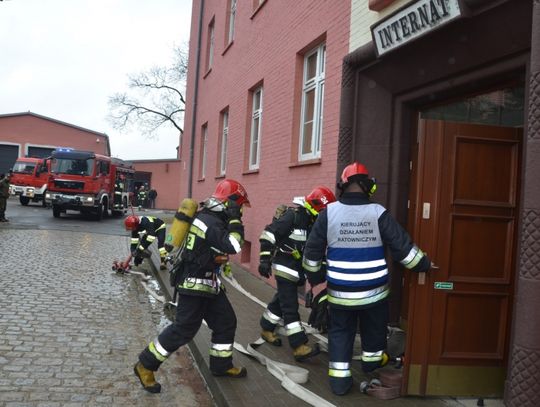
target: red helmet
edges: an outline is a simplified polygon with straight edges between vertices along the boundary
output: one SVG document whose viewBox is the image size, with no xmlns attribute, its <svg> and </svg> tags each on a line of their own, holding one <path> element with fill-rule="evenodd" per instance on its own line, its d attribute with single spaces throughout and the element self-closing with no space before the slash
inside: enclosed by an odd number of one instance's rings
<svg viewBox="0 0 540 407">
<path fill-rule="evenodd" d="M 354 162 L 345 167 L 342 173 L 341 178 L 341 182 L 345 183 L 349 182 L 349 177 L 351 177 L 355 175 L 363 175 L 368 176 L 368 171 L 366 167 L 364 165 L 357 162 Z"/>
<path fill-rule="evenodd" d="M 234 180 L 230 179 L 224 179 L 219 182 L 216 186 L 216 188 L 212 196 L 217 199 L 224 203 L 228 200 L 233 200 L 240 205 L 250 206 L 250 204 L 247 193 L 244 187 L 238 182 Z"/>
<path fill-rule="evenodd" d="M 130 231 L 136 230 L 140 222 L 138 217 L 133 215 L 131 215 L 127 217 L 124 222 L 126 230 L 132 230 Z"/>
<path fill-rule="evenodd" d="M 305 198 L 305 201 L 318 213 L 324 209 L 325 209 L 328 204 L 337 200 L 333 192 L 328 188 L 324 186 L 318 186 L 311 191 Z"/>
</svg>

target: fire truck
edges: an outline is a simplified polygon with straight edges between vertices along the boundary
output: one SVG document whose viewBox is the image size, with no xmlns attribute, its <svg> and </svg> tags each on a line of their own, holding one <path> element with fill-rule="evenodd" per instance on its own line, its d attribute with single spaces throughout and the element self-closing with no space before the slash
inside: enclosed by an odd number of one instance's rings
<svg viewBox="0 0 540 407">
<path fill-rule="evenodd" d="M 42 202 L 42 206 L 46 206 L 44 196 L 47 189 L 47 185 L 49 174 L 49 161 L 43 158 L 22 157 L 17 159 L 13 167 L 13 172 L 10 181 L 10 195 L 19 196 L 20 203 L 25 207 L 30 202 Z"/>
<path fill-rule="evenodd" d="M 76 150 L 68 148 L 60 148 L 52 151 L 50 169 L 51 173 L 48 182 L 48 190 L 46 194 L 46 202 L 52 206 L 53 216 L 58 218 L 68 210 L 76 211 L 91 215 L 97 220 L 109 215 L 120 216 L 126 213 L 129 205 L 133 186 L 133 178 L 135 171 L 131 163 L 115 158 L 97 154 L 93 152 Z"/>
</svg>

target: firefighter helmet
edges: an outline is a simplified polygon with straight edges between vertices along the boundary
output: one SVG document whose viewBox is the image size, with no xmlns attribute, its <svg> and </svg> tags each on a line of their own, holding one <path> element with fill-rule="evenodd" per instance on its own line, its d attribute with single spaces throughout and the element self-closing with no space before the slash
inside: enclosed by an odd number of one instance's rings
<svg viewBox="0 0 540 407">
<path fill-rule="evenodd" d="M 362 164 L 357 162 L 354 162 L 345 167 L 342 173 L 341 177 L 341 181 L 344 183 L 350 182 L 349 177 L 351 177 L 357 175 L 363 175 L 368 176 L 368 171 L 366 167 Z"/>
<path fill-rule="evenodd" d="M 305 202 L 307 203 L 318 213 L 324 209 L 330 203 L 336 201 L 336 198 L 333 192 L 328 188 L 324 186 L 318 186 L 311 191 L 305 198 Z"/>
<path fill-rule="evenodd" d="M 341 181 L 338 185 L 338 187 L 342 192 L 349 185 L 352 183 L 358 184 L 363 190 L 366 194 L 370 196 L 374 194 L 377 188 L 376 182 L 375 178 L 370 178 L 367 168 L 362 164 L 357 162 L 353 162 L 344 168 L 341 177 Z"/>
<path fill-rule="evenodd" d="M 240 205 L 250 206 L 250 204 L 247 193 L 244 187 L 238 182 L 234 180 L 230 179 L 225 179 L 220 181 L 217 185 L 212 197 L 217 199 L 224 203 L 229 200 L 233 200 Z"/>
<path fill-rule="evenodd" d="M 138 217 L 134 215 L 130 215 L 125 219 L 124 223 L 126 230 L 132 230 L 130 231 L 136 230 L 140 222 Z"/>
</svg>

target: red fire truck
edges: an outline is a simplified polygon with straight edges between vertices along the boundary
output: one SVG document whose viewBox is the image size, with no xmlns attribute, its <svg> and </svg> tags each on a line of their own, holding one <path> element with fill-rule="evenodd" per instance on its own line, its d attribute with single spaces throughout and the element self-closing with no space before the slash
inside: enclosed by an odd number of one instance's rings
<svg viewBox="0 0 540 407">
<path fill-rule="evenodd" d="M 76 150 L 68 148 L 59 148 L 52 152 L 50 165 L 51 171 L 48 183 L 48 190 L 46 194 L 46 201 L 51 204 L 54 217 L 59 217 L 68 210 L 78 211 L 84 214 L 92 214 L 96 220 L 101 220 L 103 216 L 114 215 L 118 216 L 126 213 L 129 204 L 133 186 L 133 176 L 135 172 L 132 164 L 119 159 L 97 154 L 93 152 Z"/>
<path fill-rule="evenodd" d="M 19 196 L 20 203 L 25 206 L 30 202 L 37 202 L 41 201 L 44 207 L 46 205 L 44 197 L 47 187 L 47 183 L 49 175 L 49 162 L 43 158 L 36 158 L 26 157 L 17 159 L 13 167 L 13 172 L 10 181 L 10 194 Z"/>
</svg>

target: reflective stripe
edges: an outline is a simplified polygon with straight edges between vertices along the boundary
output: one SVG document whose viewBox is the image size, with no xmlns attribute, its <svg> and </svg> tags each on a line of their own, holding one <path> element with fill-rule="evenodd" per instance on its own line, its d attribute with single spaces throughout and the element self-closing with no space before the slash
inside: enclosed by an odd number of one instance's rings
<svg viewBox="0 0 540 407">
<path fill-rule="evenodd" d="M 329 267 L 332 267 L 346 269 L 364 269 L 378 267 L 387 265 L 385 259 L 382 259 L 370 261 L 351 262 L 347 261 L 339 261 L 328 259 L 327 263 Z"/>
<path fill-rule="evenodd" d="M 367 362 L 378 362 L 382 360 L 383 358 L 383 351 L 381 350 L 382 351 L 373 352 L 369 352 L 363 351 L 361 357 L 362 361 Z"/>
<path fill-rule="evenodd" d="M 271 232 L 264 230 L 259 238 L 259 240 L 266 240 L 273 244 L 275 244 L 276 243 L 276 239 L 274 234 Z"/>
<path fill-rule="evenodd" d="M 149 351 L 161 362 L 165 361 L 169 355 L 169 351 L 168 353 L 159 343 L 157 339 L 154 341 L 150 342 L 149 346 L 148 347 Z"/>
<path fill-rule="evenodd" d="M 350 377 L 351 375 L 351 371 L 349 370 L 343 370 L 329 369 L 329 373 L 328 373 L 330 377 L 339 377 L 337 378 Z"/>
<path fill-rule="evenodd" d="M 219 291 L 219 287 L 218 283 L 213 280 L 193 278 L 189 277 L 191 278 L 186 278 L 180 287 L 184 289 L 199 291 L 215 294 Z"/>
<path fill-rule="evenodd" d="M 352 307 L 365 305 L 377 302 L 385 298 L 390 294 L 390 290 L 388 289 L 380 293 L 371 297 L 359 299 L 339 298 L 334 297 L 328 294 L 328 302 L 333 304 Z"/>
<path fill-rule="evenodd" d="M 152 242 L 156 240 L 156 237 L 151 235 L 148 235 L 146 238 L 147 241 Z"/>
<path fill-rule="evenodd" d="M 206 224 L 199 219 L 197 218 L 195 218 L 192 223 L 192 225 L 199 229 L 205 234 L 208 228 Z"/>
<path fill-rule="evenodd" d="M 348 281 L 359 281 L 374 280 L 388 275 L 388 269 L 384 269 L 376 272 L 371 273 L 359 274 L 353 274 L 341 273 L 330 270 L 327 270 L 327 276 L 332 279 Z"/>
<path fill-rule="evenodd" d="M 137 244 L 139 240 L 138 238 L 131 238 L 131 244 Z"/>
<path fill-rule="evenodd" d="M 229 240 L 233 247 L 236 253 L 239 253 L 241 250 L 241 243 L 242 239 L 240 235 L 241 234 L 235 233 L 234 232 L 229 234 Z"/>
<path fill-rule="evenodd" d="M 301 323 L 298 321 L 296 321 L 286 325 L 285 328 L 286 328 L 287 336 L 290 336 L 303 331 L 303 329 Z"/>
<path fill-rule="evenodd" d="M 272 323 L 273 324 L 278 324 L 281 319 L 281 317 L 277 316 L 267 309 L 266 309 L 263 314 L 263 318 Z"/>
<path fill-rule="evenodd" d="M 210 356 L 219 357 L 223 358 L 232 357 L 232 350 L 227 351 L 225 350 L 219 351 L 211 348 L 209 352 Z"/>
<path fill-rule="evenodd" d="M 166 228 L 166 224 L 165 223 L 163 224 L 155 230 L 156 232 L 162 229 L 165 229 Z"/>
<path fill-rule="evenodd" d="M 166 254 L 167 252 L 165 248 L 163 247 L 161 248 L 159 248 L 159 252 L 161 256 L 167 255 Z"/>
<path fill-rule="evenodd" d="M 403 265 L 408 269 L 411 269 L 415 267 L 420 261 L 423 258 L 424 254 L 417 246 L 413 246 L 410 251 L 408 255 L 402 260 L 399 262 Z"/>
<path fill-rule="evenodd" d="M 390 288 L 386 285 L 380 287 L 370 290 L 365 291 L 349 292 L 339 291 L 332 289 L 328 288 L 327 290 L 328 294 L 336 298 L 353 299 L 357 299 L 370 297 L 378 294 Z"/>
<path fill-rule="evenodd" d="M 228 350 L 232 351 L 233 347 L 233 344 L 220 344 L 212 343 L 211 346 L 211 348 L 219 351 L 224 350 Z"/>
<path fill-rule="evenodd" d="M 331 362 L 330 360 L 329 364 L 329 368 L 331 369 L 346 370 L 350 368 L 350 363 L 348 362 Z"/>
<path fill-rule="evenodd" d="M 313 272 L 317 272 L 320 270 L 322 261 L 315 261 L 304 258 L 302 263 L 303 267 L 306 271 Z"/>
<path fill-rule="evenodd" d="M 261 251 L 259 255 L 261 256 L 259 257 L 270 256 L 271 256 L 272 253 L 269 251 Z"/>
<path fill-rule="evenodd" d="M 307 239 L 307 231 L 304 229 L 293 229 L 292 233 L 289 236 L 290 239 L 296 241 L 300 241 L 305 242 Z"/>
<path fill-rule="evenodd" d="M 298 272 L 295 270 L 285 266 L 278 264 L 273 264 L 272 268 L 275 270 L 275 274 L 290 279 L 290 277 L 294 277 L 295 281 L 299 280 L 300 276 Z"/>
</svg>

